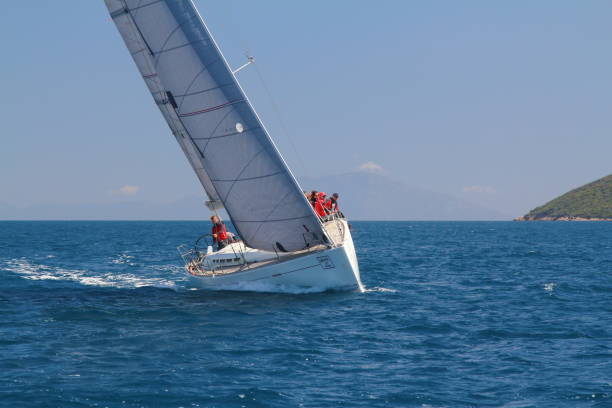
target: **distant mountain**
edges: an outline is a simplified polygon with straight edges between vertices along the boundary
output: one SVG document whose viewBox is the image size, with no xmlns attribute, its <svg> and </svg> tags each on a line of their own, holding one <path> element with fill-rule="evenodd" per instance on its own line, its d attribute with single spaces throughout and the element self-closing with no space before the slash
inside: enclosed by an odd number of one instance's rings
<svg viewBox="0 0 612 408">
<path fill-rule="evenodd" d="M 509 218 L 493 210 L 475 205 L 451 196 L 417 188 L 409 187 L 403 183 L 381 174 L 369 172 L 356 172 L 347 174 L 318 178 L 301 178 L 301 183 L 304 188 L 325 191 L 329 194 L 337 191 L 340 195 L 340 207 L 349 218 L 355 220 L 501 220 Z M 24 208 L 17 208 L 0 203 L 0 219 L 9 220 L 200 220 L 208 218 L 209 212 L 203 205 L 205 197 L 189 196 L 171 203 L 163 204 L 132 200 L 107 203 L 73 204 L 39 204 Z"/>
<path fill-rule="evenodd" d="M 410 187 L 383 174 L 372 172 L 353 172 L 340 175 L 318 178 L 301 178 L 301 184 L 303 188 L 310 190 L 314 189 L 325 192 L 329 195 L 337 191 L 340 196 L 340 208 L 350 219 L 357 220 L 508 220 L 508 217 L 496 211 L 470 203 L 449 195 L 418 188 Z"/>
<path fill-rule="evenodd" d="M 565 221 L 578 220 L 612 220 L 612 174 L 570 191 L 541 206 L 534 209 L 524 216 L 516 219 L 520 221 L 543 220 L 561 220 Z"/>
</svg>

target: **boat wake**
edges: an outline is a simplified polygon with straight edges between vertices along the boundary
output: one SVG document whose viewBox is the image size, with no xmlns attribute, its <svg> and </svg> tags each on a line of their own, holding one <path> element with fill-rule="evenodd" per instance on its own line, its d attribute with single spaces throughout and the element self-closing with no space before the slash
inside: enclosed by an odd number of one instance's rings
<svg viewBox="0 0 612 408">
<path fill-rule="evenodd" d="M 363 290 L 364 293 L 380 292 L 397 293 L 398 291 L 394 289 L 387 288 L 381 287 L 376 287 L 368 288 L 364 287 Z"/>
<path fill-rule="evenodd" d="M 83 285 L 105 287 L 129 288 L 150 287 L 180 289 L 188 278 L 185 277 L 183 268 L 175 265 L 156 265 L 148 268 L 159 272 L 161 276 L 144 277 L 131 273 L 123 273 L 109 272 L 103 273 L 82 269 L 70 269 L 33 262 L 25 258 L 9 259 L 0 265 L 0 270 L 9 271 L 29 280 L 51 280 L 76 282 Z"/>
<path fill-rule="evenodd" d="M 84 269 L 72 269 L 49 265 L 32 261 L 26 258 L 14 258 L 0 263 L 0 271 L 8 271 L 28 280 L 45 280 L 74 282 L 86 286 L 109 287 L 130 289 L 144 287 L 167 288 L 178 290 L 212 290 L 198 288 L 197 280 L 193 280 L 185 271 L 183 267 L 175 265 L 150 265 L 143 268 L 147 274 L 157 274 L 157 276 L 141 276 L 133 273 L 101 272 Z M 225 291 L 271 293 L 302 294 L 322 293 L 331 289 L 326 287 L 304 287 L 284 285 L 276 285 L 257 282 L 249 282 L 243 281 L 238 283 L 225 285 L 215 288 L 214 291 Z M 110 261 L 115 264 L 135 265 L 130 258 L 123 255 Z M 373 288 L 365 291 L 375 291 Z"/>
</svg>

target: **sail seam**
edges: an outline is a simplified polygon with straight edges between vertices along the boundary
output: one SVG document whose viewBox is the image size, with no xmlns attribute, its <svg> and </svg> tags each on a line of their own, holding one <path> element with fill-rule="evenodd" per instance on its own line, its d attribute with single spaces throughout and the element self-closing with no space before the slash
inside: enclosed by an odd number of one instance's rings
<svg viewBox="0 0 612 408">
<path fill-rule="evenodd" d="M 281 219 L 258 220 L 233 220 L 234 222 L 255 223 L 279 222 L 291 221 L 301 219 L 308 218 L 311 216 L 309 215 L 305 215 L 307 216 L 296 217 Z"/>
<path fill-rule="evenodd" d="M 242 102 L 244 102 L 244 99 L 240 99 L 238 100 L 230 101 L 226 103 L 216 106 L 197 111 L 186 113 L 179 114 L 179 117 L 187 117 L 201 114 L 206 113 L 224 108 L 225 107 Z"/>
<path fill-rule="evenodd" d="M 255 238 L 259 232 L 259 231 L 265 222 L 273 222 L 268 220 L 268 219 L 276 210 L 281 203 L 283 203 L 286 198 L 291 192 L 292 191 L 288 191 L 282 198 L 282 199 L 278 200 L 276 204 L 268 214 L 265 221 L 262 221 L 255 231 L 251 236 L 251 238 Z"/>
<path fill-rule="evenodd" d="M 182 28 L 182 26 L 192 20 L 195 16 L 191 16 L 180 23 L 177 27 L 173 29 L 167 37 L 162 46 L 160 51 L 157 53 L 158 55 L 166 51 L 174 50 L 172 48 L 165 50 L 165 48 L 167 44 L 170 40 L 173 35 L 180 29 Z M 158 58 L 156 58 L 155 64 L 157 64 L 157 62 Z M 199 41 L 203 41 L 205 40 L 201 40 Z"/>
<path fill-rule="evenodd" d="M 284 171 L 280 171 L 266 175 L 239 179 L 226 179 L 228 180 L 220 179 L 211 179 L 211 181 L 218 182 L 233 182 L 246 181 L 260 179 L 271 177 L 284 173 Z"/>
<path fill-rule="evenodd" d="M 207 64 L 205 64 L 202 68 L 194 77 L 187 88 L 185 89 L 183 98 L 181 101 L 181 105 L 180 103 L 179 108 L 183 106 L 182 105 L 184 101 L 184 97 L 187 96 L 189 91 L 194 84 L 197 79 L 201 74 L 205 72 L 209 72 L 209 67 L 218 62 L 221 61 L 221 58 L 218 58 L 213 61 Z M 226 86 L 227 85 L 221 85 L 223 86 L 219 86 L 219 88 Z"/>
<path fill-rule="evenodd" d="M 265 149 L 261 149 L 260 151 L 256 153 L 242 169 L 238 175 L 239 178 L 250 165 L 259 155 L 265 151 Z M 224 204 L 226 202 L 236 183 L 235 181 L 234 181 L 228 190 L 223 200 Z M 207 144 L 209 143 L 208 141 Z"/>
<path fill-rule="evenodd" d="M 182 48 L 198 43 L 208 41 L 205 39 L 201 39 L 191 42 L 187 43 L 174 47 L 166 49 L 160 49 L 160 50 L 153 53 L 156 57 L 155 62 L 156 66 L 159 60 L 158 56 L 162 54 Z"/>
<path fill-rule="evenodd" d="M 165 0 L 155 0 L 155 1 L 132 8 L 131 9 L 127 7 L 124 8 L 111 13 L 111 18 L 115 18 L 123 14 L 129 13 L 161 2 Z"/>
<path fill-rule="evenodd" d="M 147 49 L 145 48 L 143 48 L 139 50 L 132 53 L 130 54 L 133 56 L 134 56 L 141 53 L 145 51 L 147 51 Z"/>
<path fill-rule="evenodd" d="M 257 126 L 256 127 L 244 129 L 242 132 L 234 132 L 217 136 L 207 137 L 194 137 L 191 139 L 196 140 L 207 140 L 223 138 L 241 134 L 245 134 L 250 131 L 255 130 L 260 128 L 261 127 Z"/>
<path fill-rule="evenodd" d="M 210 133 L 210 135 L 214 135 L 217 130 L 231 113 L 234 112 L 235 108 L 231 108 L 233 109 L 228 110 L 218 122 L 214 129 Z M 205 152 L 211 142 L 211 139 L 208 139 L 204 145 L 202 151 L 203 152 Z M 193 143 L 196 144 L 195 140 Z"/>
<path fill-rule="evenodd" d="M 180 95 L 175 95 L 176 98 L 182 98 L 196 95 L 208 92 L 214 90 L 233 85 L 234 84 L 231 83 L 222 85 L 198 91 L 190 92 L 192 93 L 187 93 Z"/>
</svg>

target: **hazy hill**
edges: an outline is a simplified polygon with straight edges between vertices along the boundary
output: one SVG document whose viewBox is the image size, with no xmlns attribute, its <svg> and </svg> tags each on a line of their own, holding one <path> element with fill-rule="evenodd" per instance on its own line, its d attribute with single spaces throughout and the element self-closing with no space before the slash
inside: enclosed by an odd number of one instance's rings
<svg viewBox="0 0 612 408">
<path fill-rule="evenodd" d="M 417 188 L 408 187 L 403 183 L 381 174 L 362 172 L 357 172 L 340 175 L 313 179 L 301 178 L 303 188 L 315 189 L 329 193 L 338 192 L 341 196 L 340 202 L 341 208 L 350 219 L 359 220 L 496 220 L 509 218 L 498 212 L 466 202 L 451 196 Z M 196 220 L 207 219 L 210 213 L 203 207 L 204 195 L 200 197 L 192 196 L 170 203 L 153 203 L 135 200 L 129 200 L 117 202 L 81 204 L 39 204 L 25 208 L 17 208 L 0 204 L 0 219 L 11 220 L 30 220 L 34 219 L 47 220 L 85 220 L 89 219 L 112 220 Z"/>
<path fill-rule="evenodd" d="M 612 174 L 568 192 L 542 206 L 536 208 L 517 220 L 594 220 L 605 219 L 612 220 Z"/>
<path fill-rule="evenodd" d="M 496 211 L 469 203 L 452 196 L 418 188 L 410 187 L 399 181 L 379 173 L 365 172 L 355 172 L 322 178 L 301 178 L 301 184 L 304 189 L 323 191 L 330 195 L 334 192 L 340 193 L 340 208 L 350 219 L 361 220 L 507 220 L 508 217 Z"/>
</svg>

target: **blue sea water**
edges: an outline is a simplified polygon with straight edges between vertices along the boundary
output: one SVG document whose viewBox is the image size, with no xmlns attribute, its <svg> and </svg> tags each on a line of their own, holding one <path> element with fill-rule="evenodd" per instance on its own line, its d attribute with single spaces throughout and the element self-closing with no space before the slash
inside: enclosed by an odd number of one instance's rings
<svg viewBox="0 0 612 408">
<path fill-rule="evenodd" d="M 221 292 L 197 290 L 183 270 L 175 246 L 190 242 L 209 225 L 196 222 L 0 222 L 0 407 L 612 407 L 612 223 L 415 222 L 353 222 L 353 231 L 366 292 L 287 293 Z"/>
</svg>

